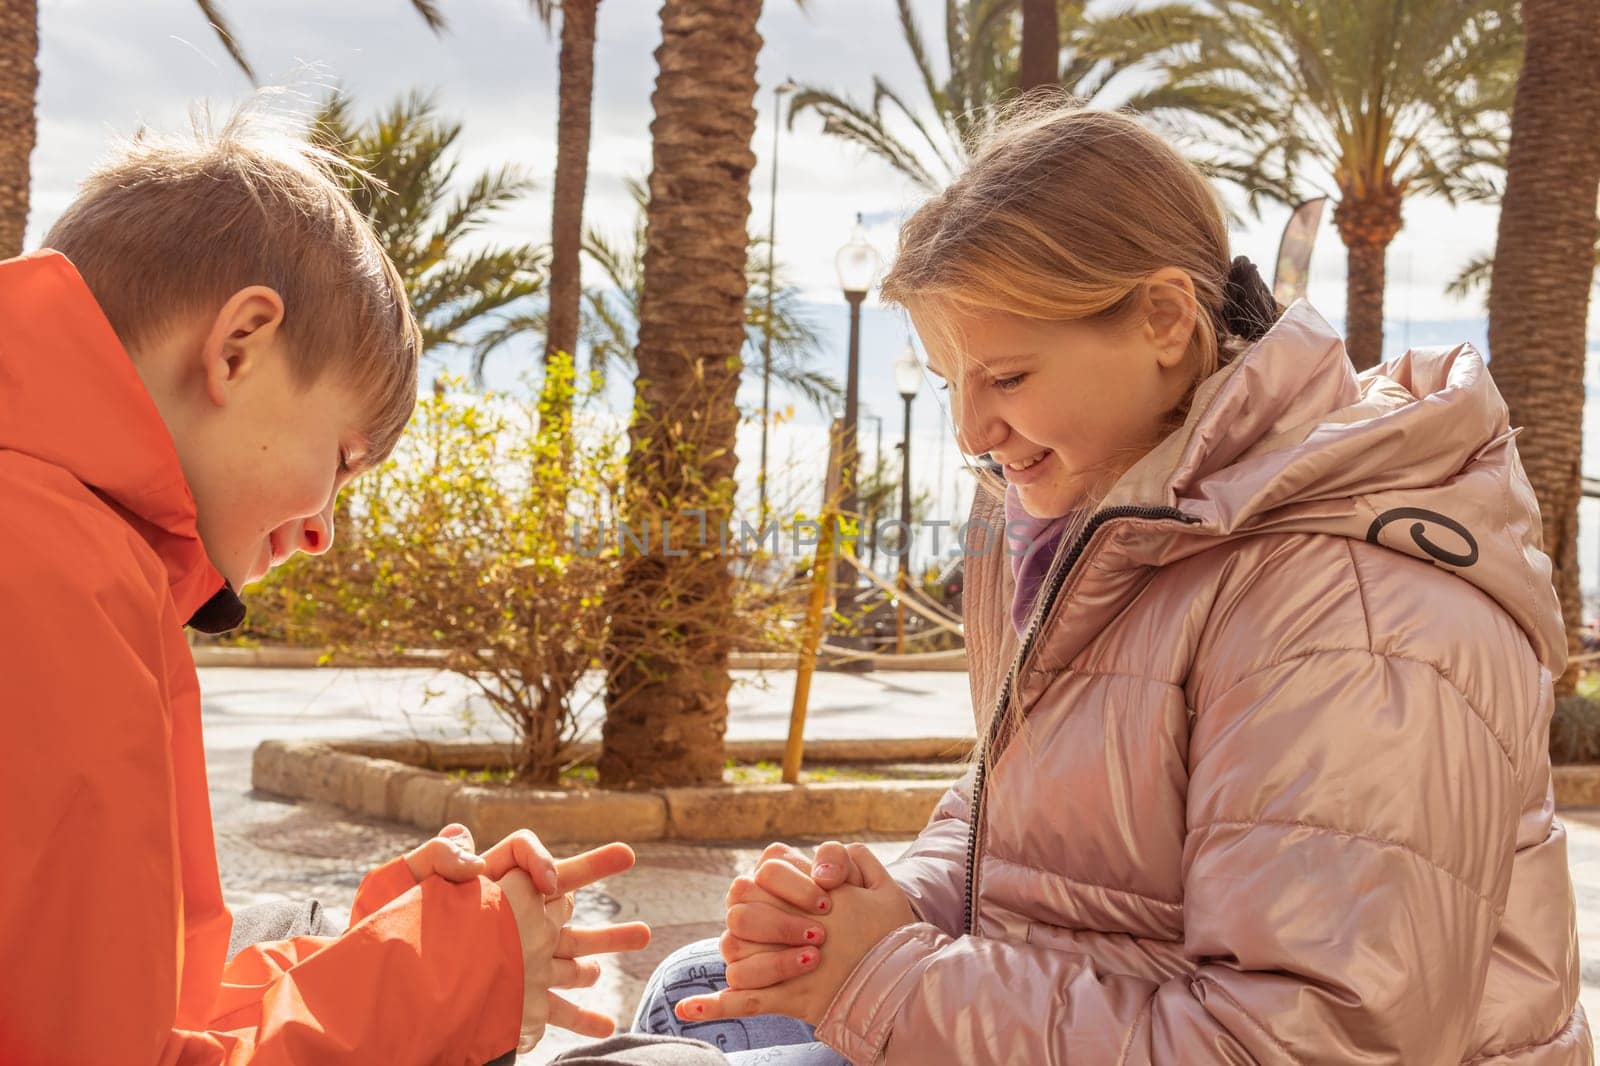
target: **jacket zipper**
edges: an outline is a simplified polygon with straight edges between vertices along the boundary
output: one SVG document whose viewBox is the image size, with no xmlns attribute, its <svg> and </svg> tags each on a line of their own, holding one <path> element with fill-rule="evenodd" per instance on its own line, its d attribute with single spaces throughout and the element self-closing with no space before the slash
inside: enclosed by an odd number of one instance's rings
<svg viewBox="0 0 1600 1066">
<path fill-rule="evenodd" d="M 968 935 L 976 935 L 975 895 L 977 887 L 977 862 L 981 839 L 986 778 L 992 749 L 997 742 L 1006 719 L 1005 713 L 1022 665 L 1035 643 L 1044 618 L 1051 608 L 1065 581 L 1094 534 L 1108 522 L 1122 518 L 1173 519 L 1193 524 L 1202 520 L 1172 507 L 1121 505 L 1096 512 L 1085 525 L 1065 555 L 1059 558 L 1049 573 L 1034 608 L 1027 631 L 1010 667 L 993 712 L 987 736 L 980 752 L 973 780 L 963 906 L 963 928 Z"/>
</svg>

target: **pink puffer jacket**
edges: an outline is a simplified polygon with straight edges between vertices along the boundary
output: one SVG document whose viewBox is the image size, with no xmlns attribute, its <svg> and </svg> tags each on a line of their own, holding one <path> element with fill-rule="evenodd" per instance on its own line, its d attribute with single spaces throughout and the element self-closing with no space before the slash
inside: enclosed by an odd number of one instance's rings
<svg viewBox="0 0 1600 1066">
<path fill-rule="evenodd" d="M 817 1032 L 855 1063 L 1446 1063 L 1589 1064 L 1594 1056 L 1583 1012 L 1565 834 L 1554 814 L 1546 744 L 1553 682 L 1566 650 L 1533 495 L 1519 464 L 1505 406 L 1473 348 L 1416 350 L 1358 379 L 1334 330 L 1303 302 L 1200 390 L 1185 426 L 1126 474 L 1076 543 L 1063 546 L 1039 597 L 1030 640 L 1018 641 L 1010 624 L 1011 576 L 1002 548 L 967 557 L 967 635 L 983 756 L 893 871 L 923 918 L 877 944 L 841 989 Z M 995 709 L 1012 699 L 1024 714 L 1019 730 Z M 974 511 L 999 532 L 997 500 Z"/>
</svg>

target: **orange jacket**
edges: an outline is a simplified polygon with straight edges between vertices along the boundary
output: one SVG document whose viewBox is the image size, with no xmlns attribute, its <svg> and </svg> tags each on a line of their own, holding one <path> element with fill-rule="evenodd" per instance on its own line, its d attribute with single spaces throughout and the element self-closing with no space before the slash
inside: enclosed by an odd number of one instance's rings
<svg viewBox="0 0 1600 1066">
<path fill-rule="evenodd" d="M 225 585 L 197 537 L 195 507 L 170 436 L 124 349 L 82 280 L 65 257 L 49 252 L 0 262 L 0 836 L 7 869 L 0 881 L 0 1064 L 483 1063 L 515 1046 L 520 1022 L 523 973 L 515 921 L 492 882 L 415 884 L 399 858 L 371 873 L 360 887 L 348 933 L 255 946 L 224 962 L 232 922 L 219 883 L 205 769 L 197 678 L 181 627 Z"/>
</svg>

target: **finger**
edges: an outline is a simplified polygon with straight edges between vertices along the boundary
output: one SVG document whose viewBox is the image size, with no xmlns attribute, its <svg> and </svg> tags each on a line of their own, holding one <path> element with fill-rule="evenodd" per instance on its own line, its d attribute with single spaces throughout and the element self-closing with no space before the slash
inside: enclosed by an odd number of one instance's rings
<svg viewBox="0 0 1600 1066">
<path fill-rule="evenodd" d="M 852 863 L 850 853 L 844 844 L 829 841 L 818 847 L 812 875 L 816 885 L 826 891 L 847 883 L 862 886 L 859 872 Z"/>
<path fill-rule="evenodd" d="M 753 878 L 756 885 L 779 900 L 800 910 L 826 914 L 832 907 L 827 894 L 813 878 L 788 862 L 780 860 L 764 861 L 757 867 Z"/>
<path fill-rule="evenodd" d="M 782 1013 L 771 993 L 760 990 L 739 990 L 727 989 L 717 993 L 687 997 L 676 1004 L 675 1013 L 679 1019 L 688 1022 L 702 1022 L 720 1019 L 748 1017 L 768 1013 Z"/>
<path fill-rule="evenodd" d="M 797 949 L 762 953 L 728 965 L 725 970 L 729 989 L 744 990 L 766 988 L 813 971 L 819 962 L 820 954 L 816 948 Z"/>
<path fill-rule="evenodd" d="M 602 1038 L 610 1035 L 616 1028 L 614 1020 L 603 1014 L 577 1005 L 555 993 L 547 993 L 549 1018 L 547 1024 L 594 1038 Z"/>
<path fill-rule="evenodd" d="M 598 962 L 590 959 L 578 960 L 555 958 L 552 961 L 551 975 L 548 987 L 573 989 L 591 987 L 597 983 L 601 974 L 601 967 Z"/>
<path fill-rule="evenodd" d="M 870 889 L 880 887 L 892 881 L 891 876 L 884 865 L 866 844 L 852 843 L 846 847 L 851 860 L 863 879 L 863 886 Z"/>
<path fill-rule="evenodd" d="M 735 904 L 726 911 L 726 929 L 741 939 L 757 943 L 797 946 L 820 946 L 824 941 L 825 936 L 822 926 L 813 919 L 763 903 Z"/>
<path fill-rule="evenodd" d="M 440 831 L 439 836 L 468 852 L 475 852 L 476 850 L 473 836 L 469 828 L 460 823 L 451 823 Z"/>
<path fill-rule="evenodd" d="M 575 909 L 575 897 L 571 892 L 546 900 L 546 916 L 556 927 L 564 927 L 571 919 Z"/>
<path fill-rule="evenodd" d="M 725 897 L 725 906 L 730 907 L 739 903 L 760 902 L 781 907 L 789 905 L 757 885 L 753 874 L 745 874 L 734 879 Z M 800 908 L 814 914 L 816 909 L 808 907 Z"/>
<path fill-rule="evenodd" d="M 441 854 L 436 863 L 436 872 L 452 881 L 460 882 L 474 879 L 485 872 L 487 865 L 484 859 L 470 850 L 470 846 L 464 850 L 439 841 L 437 846 Z"/>
<path fill-rule="evenodd" d="M 619 842 L 605 845 L 559 861 L 555 865 L 559 891 L 570 892 L 631 869 L 635 862 L 635 855 L 631 847 Z"/>
<path fill-rule="evenodd" d="M 557 864 L 546 847 L 531 830 L 523 829 L 512 833 L 484 853 L 487 866 L 485 876 L 497 880 L 515 867 L 525 870 L 537 888 L 547 896 L 557 894 L 558 890 Z"/>
<path fill-rule="evenodd" d="M 725 930 L 719 939 L 719 950 L 725 963 L 729 964 L 761 954 L 789 950 L 787 946 L 759 943 L 745 940 Z"/>
<path fill-rule="evenodd" d="M 651 939 L 651 930 L 645 923 L 634 922 L 591 928 L 562 927 L 554 954 L 558 958 L 572 959 L 591 955 L 638 951 L 648 946 Z"/>
<path fill-rule="evenodd" d="M 452 841 L 441 836 L 431 839 L 405 855 L 405 861 L 414 879 L 420 882 L 427 877 L 436 874 L 454 882 L 470 880 L 485 872 L 485 863 L 481 858 L 456 846 Z"/>
<path fill-rule="evenodd" d="M 770 861 L 774 860 L 788 862 L 804 873 L 810 874 L 812 865 L 811 859 L 803 850 L 782 842 L 775 842 L 770 844 L 763 850 L 761 861 Z"/>
</svg>

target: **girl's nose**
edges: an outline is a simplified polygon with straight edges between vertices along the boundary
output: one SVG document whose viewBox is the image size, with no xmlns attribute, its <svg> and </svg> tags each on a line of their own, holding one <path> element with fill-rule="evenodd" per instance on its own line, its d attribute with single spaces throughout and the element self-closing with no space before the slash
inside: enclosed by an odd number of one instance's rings
<svg viewBox="0 0 1600 1066">
<path fill-rule="evenodd" d="M 955 424 L 958 445 L 965 454 L 977 456 L 988 453 L 1003 443 L 1008 435 L 1008 428 L 1002 419 L 997 417 L 980 396 L 973 394 L 981 391 L 981 387 L 970 389 L 953 390 L 955 397 L 952 414 Z"/>
</svg>

